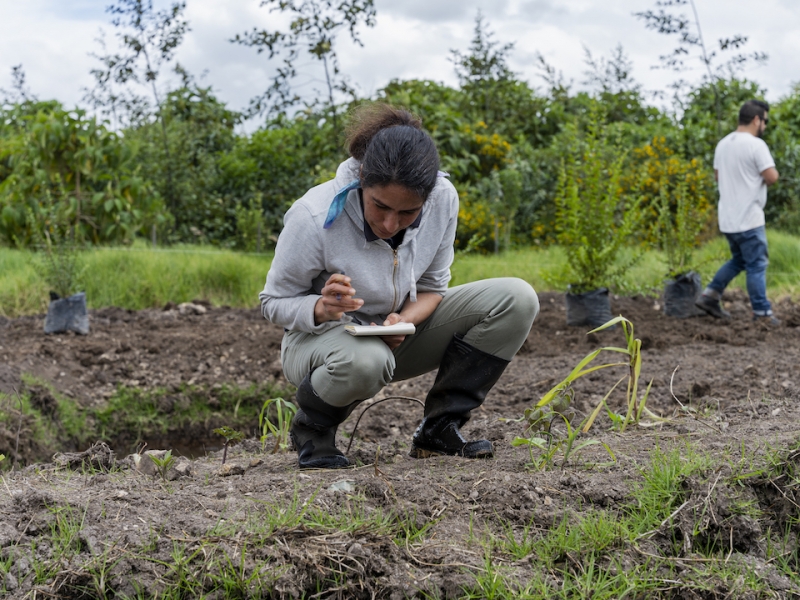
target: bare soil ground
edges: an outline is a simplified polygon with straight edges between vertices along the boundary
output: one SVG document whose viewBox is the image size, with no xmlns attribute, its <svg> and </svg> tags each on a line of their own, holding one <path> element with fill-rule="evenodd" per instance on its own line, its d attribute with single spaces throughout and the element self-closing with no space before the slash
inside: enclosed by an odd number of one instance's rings
<svg viewBox="0 0 800 600">
<path fill-rule="evenodd" d="M 0 492 L 0 592 L 11 598 L 156 596 L 187 573 L 207 569 L 187 596 L 228 597 L 211 571 L 230 564 L 245 582 L 238 597 L 309 597 L 456 598 L 482 587 L 475 582 L 487 569 L 480 536 L 511 526 L 511 536 L 542 536 L 560 523 L 601 507 L 612 515 L 626 506 L 656 448 L 662 452 L 688 447 L 720 458 L 717 469 L 684 483 L 685 508 L 650 537 L 615 551 L 623 568 L 645 565 L 649 556 L 667 557 L 675 569 L 652 596 L 674 598 L 800 597 L 800 576 L 779 569 L 767 556 L 771 534 L 788 531 L 796 545 L 800 512 L 797 478 L 771 480 L 752 478 L 737 486 L 729 460 L 781 451 L 784 463 L 800 467 L 800 368 L 800 306 L 786 300 L 774 307 L 784 323 L 778 328 L 750 321 L 746 296 L 734 291 L 724 298 L 734 319 L 726 323 L 706 316 L 682 320 L 665 317 L 656 298 L 612 298 L 612 312 L 631 319 L 643 348 L 642 378 L 653 381 L 648 408 L 671 419 L 655 428 L 632 427 L 619 434 L 602 415 L 589 436 L 611 447 L 615 463 L 598 444 L 542 472 L 531 468 L 527 449 L 510 446 L 524 428 L 516 419 L 593 349 L 623 342 L 620 330 L 587 335 L 585 329 L 566 327 L 563 295 L 542 294 L 542 311 L 521 351 L 464 430 L 469 437 L 486 437 L 495 443 L 496 458 L 484 462 L 451 457 L 417 460 L 408 457 L 409 442 L 422 414 L 419 404 L 402 400 L 385 402 L 364 414 L 348 455 L 361 466 L 343 471 L 297 472 L 294 453 L 266 453 L 256 439 L 230 449 L 224 469 L 219 451 L 186 462 L 165 481 L 137 470 L 127 448 L 114 447 L 114 440 L 88 448 L 68 448 L 51 458 L 21 454 L 20 460 L 42 462 L 4 474 Z M 92 311 L 90 335 L 44 336 L 41 316 L 0 321 L 0 392 L 11 395 L 24 374 L 33 375 L 84 406 L 101 406 L 118 385 L 169 388 L 185 383 L 207 385 L 282 382 L 279 353 L 282 330 L 262 320 L 258 311 L 208 307 L 206 314 L 182 314 L 175 308 L 134 312 L 115 308 Z M 260 534 L 253 521 L 267 522 L 282 507 L 313 506 L 328 514 L 395 515 L 420 536 L 378 535 L 371 530 L 291 525 Z M 748 565 L 762 576 L 766 591 L 762 596 L 739 595 L 736 580 L 692 580 L 700 546 L 718 549 L 730 564 Z M 498 553 L 491 560 L 521 586 L 535 575 L 557 582 L 563 570 L 581 571 L 581 557 L 562 556 L 556 567 L 539 565 L 533 556 L 515 558 Z M 623 372 L 608 369 L 575 384 L 576 419 L 589 413 Z M 375 400 L 396 395 L 423 399 L 435 375 L 389 385 Z M 77 515 L 76 535 L 68 552 L 58 551 L 54 533 L 67 527 L 66 515 Z M 12 421 L 0 424 L 1 451 L 9 455 L 16 432 Z M 748 516 L 730 507 L 745 492 L 759 510 Z M 346 447 L 360 407 L 340 429 L 339 446 Z M 624 412 L 620 392 L 611 399 L 612 408 Z M 175 547 L 185 549 L 185 564 L 176 558 Z"/>
</svg>

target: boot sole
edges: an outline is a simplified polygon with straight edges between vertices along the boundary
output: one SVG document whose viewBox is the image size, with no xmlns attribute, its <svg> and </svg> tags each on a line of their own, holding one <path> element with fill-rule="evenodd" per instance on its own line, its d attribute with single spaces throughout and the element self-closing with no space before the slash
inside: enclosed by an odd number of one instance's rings
<svg viewBox="0 0 800 600">
<path fill-rule="evenodd" d="M 700 303 L 695 303 L 695 306 L 706 314 L 719 319 L 725 320 L 729 320 L 732 316 L 726 311 L 722 311 L 714 307 L 708 307 Z"/>
<path fill-rule="evenodd" d="M 298 462 L 299 469 L 303 470 L 308 469 L 340 469 L 350 467 L 351 463 L 346 457 L 342 457 L 344 460 L 339 459 L 334 461 L 330 460 L 327 456 L 323 458 L 314 459 L 302 463 Z"/>
<path fill-rule="evenodd" d="M 493 458 L 494 455 L 493 450 L 488 450 L 477 453 L 473 455 L 466 455 L 458 453 L 450 454 L 444 452 L 425 449 L 423 448 L 415 447 L 411 449 L 409 455 L 413 458 L 422 459 L 440 456 L 458 456 L 466 458 Z"/>
</svg>

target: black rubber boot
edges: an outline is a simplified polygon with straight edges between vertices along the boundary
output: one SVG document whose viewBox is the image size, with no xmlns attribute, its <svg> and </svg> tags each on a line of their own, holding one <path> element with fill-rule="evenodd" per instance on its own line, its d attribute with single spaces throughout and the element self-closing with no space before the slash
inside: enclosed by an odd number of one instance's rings
<svg viewBox="0 0 800 600">
<path fill-rule="evenodd" d="M 350 463 L 343 453 L 336 448 L 335 437 L 337 426 L 344 421 L 352 410 L 353 405 L 345 407 L 335 407 L 324 402 L 313 389 L 309 374 L 303 380 L 297 390 L 296 399 L 299 407 L 292 422 L 290 433 L 294 446 L 298 453 L 298 463 L 300 468 L 325 468 L 330 469 L 348 467 Z"/>
<path fill-rule="evenodd" d="M 458 430 L 470 419 L 470 411 L 480 406 L 491 388 L 496 384 L 509 362 L 473 347 L 455 335 L 444 353 L 435 382 L 426 398 L 423 420 L 414 434 L 410 456 L 417 458 L 424 458 L 435 455 L 455 455 L 471 458 L 489 458 L 493 456 L 493 446 L 489 440 L 466 441 Z"/>
</svg>

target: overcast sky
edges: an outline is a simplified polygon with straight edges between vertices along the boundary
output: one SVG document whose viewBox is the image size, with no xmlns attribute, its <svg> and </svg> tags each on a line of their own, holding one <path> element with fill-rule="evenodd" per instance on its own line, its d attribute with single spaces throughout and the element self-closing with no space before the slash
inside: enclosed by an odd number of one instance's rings
<svg viewBox="0 0 800 600">
<path fill-rule="evenodd" d="M 480 8 L 498 42 L 516 44 L 508 63 L 520 77 L 541 88 L 534 60 L 538 51 L 578 89 L 585 78 L 584 46 L 597 57 L 608 57 L 616 45 L 621 43 L 633 64 L 633 76 L 648 90 L 664 90 L 675 74 L 650 68 L 658 63 L 658 56 L 674 49 L 675 40 L 648 30 L 631 13 L 655 7 L 655 0 L 376 0 L 377 22 L 374 28 L 361 30 L 363 48 L 351 43 L 345 31 L 337 41 L 341 67 L 363 95 L 370 96 L 393 79 L 430 79 L 448 84 L 456 84 L 450 50 L 466 51 L 473 36 L 475 16 Z M 103 29 L 110 39 L 115 34 L 105 10 L 108 0 L 0 0 L 0 89 L 11 87 L 11 66 L 22 64 L 29 88 L 39 99 L 57 99 L 69 107 L 80 103 L 85 89 L 94 83 L 88 71 L 98 63 L 89 53 L 101 51 L 96 39 Z M 228 40 L 236 34 L 256 27 L 275 30 L 281 19 L 256 0 L 187 0 L 186 16 L 191 28 L 176 58 L 233 109 L 243 109 L 251 97 L 267 88 L 275 65 L 251 48 L 231 44 Z M 789 92 L 794 82 L 800 81 L 800 0 L 696 0 L 703 33 L 709 46 L 721 38 L 743 33 L 750 38 L 746 50 L 767 52 L 771 58 L 765 66 L 748 69 L 744 74 L 767 89 L 767 99 L 776 100 Z M 311 61 L 301 61 L 303 92 L 310 95 L 325 87 Z M 695 69 L 682 76 L 697 81 L 703 73 L 698 62 Z M 155 6 L 165 8 L 169 2 L 156 0 Z"/>
</svg>

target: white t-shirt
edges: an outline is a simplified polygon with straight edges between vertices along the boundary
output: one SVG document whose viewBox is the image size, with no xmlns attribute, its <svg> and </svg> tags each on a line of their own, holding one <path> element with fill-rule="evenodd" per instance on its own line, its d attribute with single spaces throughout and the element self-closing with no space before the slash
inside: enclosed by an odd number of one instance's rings
<svg viewBox="0 0 800 600">
<path fill-rule="evenodd" d="M 767 145 L 763 140 L 747 132 L 732 132 L 720 141 L 716 147 L 714 159 L 714 168 L 718 173 L 718 184 L 719 194 L 718 217 L 720 231 L 724 233 L 735 233 L 749 230 L 765 225 L 764 208 L 767 198 L 767 186 L 761 173 L 775 164 Z"/>
</svg>

